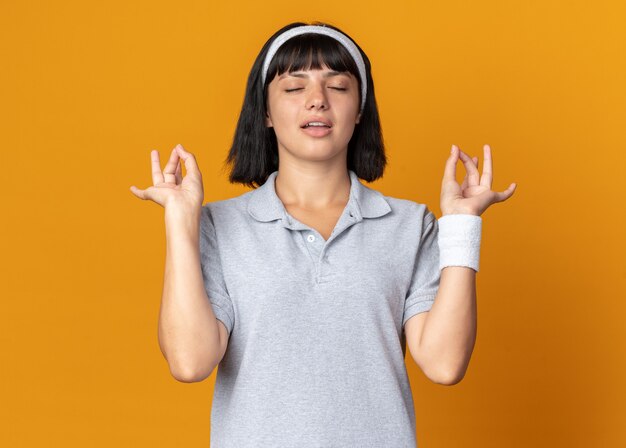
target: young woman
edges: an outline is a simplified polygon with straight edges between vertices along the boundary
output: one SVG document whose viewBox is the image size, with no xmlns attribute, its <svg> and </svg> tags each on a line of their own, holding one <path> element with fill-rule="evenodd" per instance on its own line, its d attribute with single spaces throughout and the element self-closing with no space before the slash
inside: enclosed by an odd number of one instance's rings
<svg viewBox="0 0 626 448">
<path fill-rule="evenodd" d="M 188 382 L 204 380 L 219 364 L 211 413 L 211 447 L 416 447 L 414 406 L 405 365 L 406 346 L 425 375 L 437 384 L 454 384 L 461 380 L 468 366 L 476 335 L 475 275 L 478 269 L 482 214 L 490 204 L 510 198 L 516 185 L 501 193 L 492 191 L 491 149 L 485 145 L 483 175 L 479 176 L 477 161 L 454 146 L 445 166 L 440 204 L 443 216 L 438 219 L 423 203 L 387 196 L 359 182 L 381 179 L 386 162 L 369 59 L 352 39 L 332 25 L 293 23 L 276 32 L 265 44 L 250 71 L 244 102 L 228 161 L 232 166 L 229 179 L 254 188 L 238 197 L 203 204 L 203 181 L 194 155 L 177 145 L 162 172 L 157 150 L 152 152 L 153 185 L 145 190 L 130 187 L 135 196 L 156 202 L 165 208 L 167 251 L 158 340 L 175 378 Z M 468 171 L 461 186 L 454 179 L 459 157 Z M 183 179 L 181 161 L 187 169 Z"/>
</svg>

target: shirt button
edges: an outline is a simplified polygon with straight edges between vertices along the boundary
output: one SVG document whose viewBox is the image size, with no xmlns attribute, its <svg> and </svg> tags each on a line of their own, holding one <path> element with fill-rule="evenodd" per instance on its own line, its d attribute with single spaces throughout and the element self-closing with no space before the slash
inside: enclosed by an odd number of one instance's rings
<svg viewBox="0 0 626 448">
<path fill-rule="evenodd" d="M 307 238 L 308 241 L 311 242 L 315 241 L 315 236 L 313 234 L 309 234 Z"/>
</svg>

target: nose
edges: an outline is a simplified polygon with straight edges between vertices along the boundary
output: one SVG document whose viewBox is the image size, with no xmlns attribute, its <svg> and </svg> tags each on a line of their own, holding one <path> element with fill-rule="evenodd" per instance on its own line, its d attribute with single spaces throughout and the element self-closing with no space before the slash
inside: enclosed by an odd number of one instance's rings
<svg viewBox="0 0 626 448">
<path fill-rule="evenodd" d="M 313 106 L 316 108 L 328 108 L 328 104 L 324 88 L 324 86 L 319 84 L 313 84 L 310 90 L 309 96 L 307 98 L 307 102 L 306 106 L 308 110 Z"/>
</svg>

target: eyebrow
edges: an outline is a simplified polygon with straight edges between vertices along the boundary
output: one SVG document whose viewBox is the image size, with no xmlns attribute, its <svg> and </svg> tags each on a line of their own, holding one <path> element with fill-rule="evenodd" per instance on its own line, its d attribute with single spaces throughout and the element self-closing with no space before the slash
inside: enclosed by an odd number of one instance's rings
<svg viewBox="0 0 626 448">
<path fill-rule="evenodd" d="M 284 78 L 287 76 L 289 76 L 301 78 L 309 78 L 309 75 L 305 73 L 301 72 L 286 72 L 279 76 L 279 80 Z M 347 72 L 329 71 L 322 76 L 325 78 L 327 78 L 340 75 L 344 75 L 348 76 Z"/>
</svg>

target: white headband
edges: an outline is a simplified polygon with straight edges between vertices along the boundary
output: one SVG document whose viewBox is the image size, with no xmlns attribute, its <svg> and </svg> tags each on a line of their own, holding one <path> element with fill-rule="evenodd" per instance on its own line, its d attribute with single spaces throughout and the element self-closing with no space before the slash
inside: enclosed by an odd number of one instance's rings
<svg viewBox="0 0 626 448">
<path fill-rule="evenodd" d="M 295 36 L 307 33 L 313 33 L 322 34 L 333 38 L 341 43 L 348 51 L 355 61 L 359 71 L 361 80 L 361 111 L 363 110 L 365 103 L 367 88 L 367 80 L 365 66 L 363 59 L 359 50 L 349 38 L 343 34 L 329 27 L 316 25 L 307 25 L 289 29 L 274 39 L 265 57 L 262 74 L 262 82 L 265 83 L 266 74 L 272 59 L 280 46 L 289 39 Z"/>
</svg>

